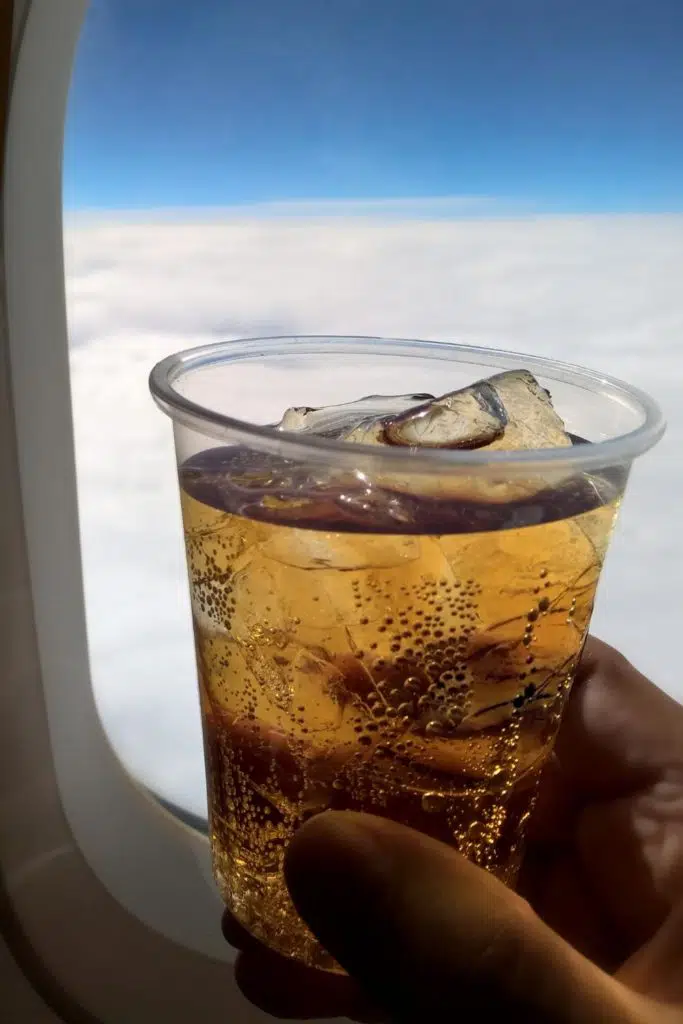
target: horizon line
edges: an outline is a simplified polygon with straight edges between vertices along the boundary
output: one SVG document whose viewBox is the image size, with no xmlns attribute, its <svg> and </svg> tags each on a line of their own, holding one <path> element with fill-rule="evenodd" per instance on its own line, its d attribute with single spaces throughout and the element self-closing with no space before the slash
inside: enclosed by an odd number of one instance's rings
<svg viewBox="0 0 683 1024">
<path fill-rule="evenodd" d="M 326 217 L 358 216 L 365 217 L 375 215 L 383 217 L 399 216 L 406 219 L 430 217 L 476 216 L 488 213 L 502 213 L 505 209 L 510 210 L 532 212 L 529 203 L 518 200 L 510 200 L 487 196 L 437 196 L 433 197 L 406 197 L 305 199 L 252 201 L 236 204 L 163 205 L 158 207 L 92 206 L 64 206 L 65 212 L 70 216 L 87 217 L 113 213 L 136 219 L 151 213 L 157 216 L 180 218 L 188 216 L 221 217 L 240 219 Z"/>
<path fill-rule="evenodd" d="M 113 220 L 133 224 L 165 223 L 252 222 L 279 220 L 319 221 L 342 219 L 385 222 L 392 221 L 454 222 L 463 221 L 552 220 L 586 218 L 597 219 L 670 218 L 683 216 L 683 209 L 659 210 L 565 210 L 544 208 L 535 203 L 484 196 L 444 196 L 419 198 L 280 200 L 227 205 L 124 207 L 63 207 L 64 222 L 70 226 Z"/>
</svg>

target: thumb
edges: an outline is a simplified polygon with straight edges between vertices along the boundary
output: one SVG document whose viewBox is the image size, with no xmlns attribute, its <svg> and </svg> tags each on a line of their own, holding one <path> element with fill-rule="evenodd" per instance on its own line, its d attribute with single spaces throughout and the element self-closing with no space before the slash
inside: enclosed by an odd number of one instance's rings
<svg viewBox="0 0 683 1024">
<path fill-rule="evenodd" d="M 373 1002 L 398 1022 L 423 1022 L 427 1020 L 509 1019 L 552 1024 L 623 1024 L 642 1019 L 643 1000 L 597 968 L 546 926 L 523 900 L 490 875 L 438 841 L 384 819 L 348 812 L 327 812 L 312 819 L 298 831 L 289 848 L 285 866 L 287 882 L 298 911 L 331 954 L 359 982 Z"/>
</svg>

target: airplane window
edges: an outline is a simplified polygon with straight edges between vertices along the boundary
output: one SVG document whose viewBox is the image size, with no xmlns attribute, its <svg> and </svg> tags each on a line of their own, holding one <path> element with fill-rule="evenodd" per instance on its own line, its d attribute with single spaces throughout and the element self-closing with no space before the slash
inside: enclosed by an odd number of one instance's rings
<svg viewBox="0 0 683 1024">
<path fill-rule="evenodd" d="M 67 120 L 64 186 L 65 242 L 72 381 L 90 653 L 97 705 L 111 742 L 130 773 L 200 828 L 206 813 L 198 696 L 170 426 L 148 398 L 147 374 L 154 362 L 174 350 L 228 337 L 320 333 L 428 337 L 510 348 L 585 364 L 641 385 L 661 402 L 670 424 L 667 438 L 636 470 L 600 593 L 594 628 L 682 698 L 676 663 L 680 600 L 672 568 L 683 549 L 670 517 L 683 498 L 683 407 L 680 403 L 683 235 L 683 72 L 680 56 L 683 10 L 677 0 L 579 2 L 410 0 L 92 0 L 78 51 Z"/>
</svg>

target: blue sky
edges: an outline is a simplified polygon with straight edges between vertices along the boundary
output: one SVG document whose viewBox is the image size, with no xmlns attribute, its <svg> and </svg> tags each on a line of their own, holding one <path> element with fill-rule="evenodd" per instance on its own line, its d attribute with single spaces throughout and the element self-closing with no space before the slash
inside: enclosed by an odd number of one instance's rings
<svg viewBox="0 0 683 1024">
<path fill-rule="evenodd" d="M 212 207 L 290 200 L 405 199 L 446 196 L 487 196 L 512 206 L 552 212 L 683 212 L 683 0 L 92 0 L 78 53 L 67 121 L 64 200 L 69 209 L 128 209 Z"/>
</svg>

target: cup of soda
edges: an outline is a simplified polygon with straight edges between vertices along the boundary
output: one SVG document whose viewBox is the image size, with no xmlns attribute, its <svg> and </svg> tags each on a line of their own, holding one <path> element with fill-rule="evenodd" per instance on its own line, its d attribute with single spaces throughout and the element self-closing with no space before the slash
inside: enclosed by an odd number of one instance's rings
<svg viewBox="0 0 683 1024">
<path fill-rule="evenodd" d="M 210 840 L 215 878 L 229 910 L 253 935 L 280 953 L 321 969 L 339 969 L 297 916 L 281 871 L 288 841 L 303 822 L 326 809 L 350 809 L 392 818 L 451 845 L 514 887 L 540 779 L 547 765 L 587 633 L 601 570 L 633 460 L 654 445 L 665 429 L 657 405 L 638 389 L 593 371 L 551 360 L 442 342 L 347 337 L 300 337 L 233 340 L 172 355 L 151 371 L 152 396 L 173 421 L 193 618 L 207 777 Z"/>
</svg>

